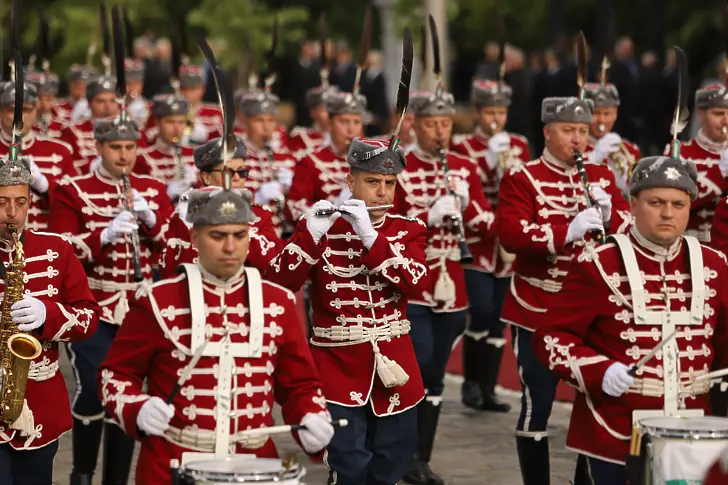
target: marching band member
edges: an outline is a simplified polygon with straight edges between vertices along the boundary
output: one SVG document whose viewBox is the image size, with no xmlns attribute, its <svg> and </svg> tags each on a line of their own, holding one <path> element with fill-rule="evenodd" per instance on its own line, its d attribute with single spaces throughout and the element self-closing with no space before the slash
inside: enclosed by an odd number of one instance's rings
<svg viewBox="0 0 728 485">
<path fill-rule="evenodd" d="M 93 293 L 101 308 L 99 329 L 89 341 L 67 345 L 67 349 L 77 378 L 77 387 L 73 410 L 74 414 L 73 445 L 74 457 L 72 479 L 84 484 L 89 483 L 96 467 L 104 414 L 95 382 L 96 372 L 129 308 L 129 303 L 140 286 L 152 280 L 152 255 L 162 251 L 164 231 L 172 209 L 163 183 L 151 177 L 132 174 L 137 157 L 137 142 L 141 136 L 136 124 L 123 109 L 121 115 L 114 120 L 98 120 L 95 124 L 96 149 L 102 159 L 97 168 L 87 175 L 63 179 L 56 191 L 49 227 L 50 231 L 66 235 L 71 239 L 77 256 L 84 264 Z M 117 426 L 110 424 L 105 427 L 103 483 L 126 483 L 134 442 Z"/>
<path fill-rule="evenodd" d="M 37 114 L 36 121 L 33 126 L 33 130 L 40 135 L 55 140 L 61 140 L 61 130 L 65 127 L 65 123 L 58 118 L 54 112 L 54 108 L 57 104 L 57 97 L 59 86 L 59 79 L 57 75 L 50 72 L 33 72 L 26 74 L 25 81 L 34 85 L 38 95 Z"/>
<path fill-rule="evenodd" d="M 462 401 L 465 406 L 480 410 L 506 412 L 510 411 L 510 406 L 499 399 L 494 390 L 498 376 L 503 348 L 506 342 L 504 335 L 505 324 L 500 321 L 500 311 L 509 286 L 512 273 L 512 257 L 502 251 L 494 238 L 483 239 L 476 233 L 466 228 L 470 250 L 474 258 L 473 263 L 465 266 L 465 279 L 470 305 L 470 321 L 463 337 L 463 368 Z M 452 148 L 454 152 L 459 153 L 477 162 L 480 179 L 485 195 L 494 211 L 497 207 L 499 183 L 505 171 L 509 168 L 530 161 L 528 141 L 522 136 L 504 131 L 513 90 L 502 82 L 475 80 L 472 86 L 471 101 L 475 108 L 477 124 L 474 132 L 466 136 Z"/>
<path fill-rule="evenodd" d="M 331 92 L 326 95 L 324 101 L 330 122 L 330 142 L 315 149 L 303 157 L 296 167 L 291 187 L 286 201 L 287 219 L 294 222 L 307 212 L 317 200 L 329 200 L 337 207 L 350 197 L 346 181 L 348 170 L 346 156 L 352 139 L 362 136 L 363 125 L 361 119 L 366 109 L 366 99 L 360 94 L 337 92 Z"/>
<path fill-rule="evenodd" d="M 65 142 L 44 137 L 34 131 L 33 128 L 37 119 L 38 101 L 37 93 L 33 85 L 26 83 L 23 92 L 24 104 L 23 109 L 22 154 L 28 160 L 33 178 L 30 185 L 30 204 L 27 210 L 27 218 L 24 228 L 43 231 L 48 228 L 48 218 L 53 196 L 59 180 L 66 175 L 75 175 L 71 149 Z M 7 83 L 0 92 L 0 127 L 2 131 L 0 138 L 0 155 L 5 156 L 10 152 L 13 141 L 13 120 L 16 91 L 13 83 Z"/>
<path fill-rule="evenodd" d="M 69 69 L 66 80 L 68 84 L 69 95 L 66 99 L 60 100 L 54 107 L 54 115 L 61 121 L 65 123 L 70 123 L 72 114 L 77 103 L 82 102 L 85 98 L 87 84 L 89 80 L 98 76 L 97 70 L 91 67 L 78 64 L 74 64 Z"/>
<path fill-rule="evenodd" d="M 439 89 L 437 93 L 421 95 L 411 99 L 410 107 L 415 117 L 415 128 L 418 145 L 407 154 L 405 170 L 399 175 L 400 189 L 396 192 L 395 212 L 422 220 L 428 226 L 426 258 L 432 276 L 430 286 L 408 301 L 407 314 L 412 324 L 412 338 L 427 396 L 419 405 L 419 445 L 404 481 L 415 484 L 443 484 L 442 480 L 430 470 L 429 463 L 440 413 L 446 366 L 454 340 L 464 331 L 468 304 L 463 267 L 459 262 L 461 255 L 457 230 L 466 224 L 477 234 L 485 237 L 493 220 L 493 214 L 482 190 L 474 162 L 453 152 L 445 152 L 443 147 L 448 146 L 452 130 L 452 116 L 455 112 L 453 96 Z"/>
<path fill-rule="evenodd" d="M 116 86 L 116 79 L 103 76 L 90 79 L 86 86 L 86 97 L 88 101 L 91 118 L 69 124 L 62 131 L 61 139 L 70 145 L 73 151 L 74 165 L 78 175 L 88 173 L 91 161 L 98 156 L 96 146 L 94 125 L 96 121 L 118 115 L 119 107 L 115 96 Z"/>
<path fill-rule="evenodd" d="M 325 104 L 326 93 L 339 91 L 336 87 L 329 87 L 321 85 L 310 89 L 306 93 L 306 104 L 313 122 L 313 127 L 296 126 L 292 129 L 289 136 L 288 148 L 292 153 L 303 156 L 307 152 L 314 150 L 318 146 L 326 144 L 329 136 L 330 128 L 329 113 Z"/>
<path fill-rule="evenodd" d="M 500 243 L 507 252 L 515 254 L 514 275 L 503 305 L 501 320 L 510 325 L 522 388 L 521 410 L 516 429 L 517 448 L 524 485 L 549 484 L 549 444 L 547 427 L 559 378 L 534 358 L 530 335 L 547 321 L 547 311 L 560 297 L 560 291 L 572 260 L 584 245 L 584 237 L 591 231 L 621 232 L 631 222 L 626 202 L 616 186 L 611 171 L 604 165 L 586 164 L 586 174 L 592 183 L 591 194 L 595 202 L 594 208 L 588 208 L 583 185 L 575 163 L 575 152 L 586 150 L 588 129 L 592 119 L 593 102 L 576 98 L 546 98 L 542 104 L 542 121 L 544 125 L 545 149 L 541 157 L 509 170 L 501 181 L 495 227 Z"/>
<path fill-rule="evenodd" d="M 249 224 L 254 218 L 249 201 L 232 191 L 217 192 L 191 192 L 187 218 L 192 224 L 192 240 L 200 255 L 198 264 L 185 264 L 183 274 L 158 282 L 136 299 L 99 371 L 99 389 L 107 411 L 131 437 L 141 441 L 141 451 L 137 465 L 136 483 L 171 483 L 169 460 L 184 459 L 184 452 L 251 454 L 261 457 L 276 457 L 275 445 L 268 435 L 249 437 L 242 431 L 273 425 L 273 402 L 281 404 L 285 423 L 306 425 L 297 434 L 303 449 L 314 454 L 326 446 L 334 433 L 321 390 L 320 380 L 298 318 L 293 294 L 276 284 L 261 280 L 257 270 L 244 267 L 249 239 Z M 202 355 L 177 395 L 172 390 L 192 357 L 203 344 Z M 147 393 L 142 390 L 145 378 L 149 386 Z"/>
<path fill-rule="evenodd" d="M 249 172 L 246 187 L 254 193 L 254 202 L 269 207 L 272 214 L 273 223 L 279 236 L 281 235 L 285 216 L 285 195 L 290 188 L 293 180 L 293 169 L 296 163 L 292 155 L 286 150 L 279 150 L 272 147 L 273 136 L 277 128 L 278 97 L 267 89 L 244 93 L 240 99 L 240 110 L 245 118 L 246 131 L 243 138 L 248 151 L 246 159 Z"/>
<path fill-rule="evenodd" d="M 567 447 L 579 453 L 581 476 L 577 476 L 576 483 L 599 485 L 622 485 L 626 483 L 625 460 L 627 456 L 633 422 L 648 416 L 688 416 L 689 410 L 710 411 L 710 379 L 700 379 L 710 372 L 714 360 L 721 369 L 728 365 L 725 343 L 728 338 L 728 268 L 724 255 L 700 244 L 695 238 L 683 235 L 689 220 L 692 200 L 698 198 L 697 175 L 693 162 L 662 156 L 643 159 L 634 170 L 630 185 L 631 205 L 634 222 L 628 235 L 609 236 L 608 243 L 598 247 L 588 246 L 571 268 L 557 299 L 550 302 L 549 317 L 532 336 L 533 349 L 539 361 L 578 390 L 567 438 Z M 636 364 L 659 343 L 672 338 L 653 359 L 641 366 Z"/>
<path fill-rule="evenodd" d="M 189 110 L 188 114 L 189 126 L 185 133 L 184 143 L 190 145 L 203 144 L 214 138 L 219 137 L 222 131 L 222 112 L 218 106 L 202 102 L 206 84 L 206 76 L 202 66 L 187 64 L 180 65 L 179 79 L 181 96 L 186 99 L 189 105 Z"/>
<path fill-rule="evenodd" d="M 71 413 L 65 381 L 59 369 L 59 342 L 77 342 L 92 336 L 97 326 L 99 309 L 89 287 L 85 273 L 68 242 L 58 235 L 27 230 L 27 215 L 31 202 L 29 194 L 33 178 L 30 159 L 18 156 L 17 144 L 11 153 L 3 156 L 0 167 L 0 251 L 4 260 L 0 267 L 5 302 L 12 305 L 7 311 L 20 332 L 37 339 L 35 350 L 39 353 L 29 363 L 23 409 L 18 419 L 11 424 L 4 422 L 0 412 L 0 484 L 37 484 L 48 485 L 52 484 L 53 464 L 61 436 L 72 428 Z M 8 287 L 9 271 L 20 271 L 22 275 L 18 286 Z M 23 296 L 19 301 L 13 302 L 9 299 L 12 287 Z M 3 351 L 7 352 L 8 342 L 2 341 Z M 15 230 L 16 241 L 10 229 L 11 225 Z"/>
<path fill-rule="evenodd" d="M 204 145 L 195 148 L 194 160 L 203 186 L 210 189 L 223 187 L 224 170 L 232 171 L 231 186 L 232 190 L 241 190 L 246 188 L 248 171 L 246 167 L 245 157 L 249 153 L 241 138 L 235 137 L 236 142 L 229 160 L 225 163 L 222 155 L 221 139 L 215 139 Z M 185 194 L 179 203 L 171 219 L 166 234 L 167 241 L 159 262 L 160 274 L 162 278 L 173 278 L 177 273 L 178 267 L 184 263 L 195 263 L 198 259 L 197 249 L 192 243 L 191 225 L 186 216 L 190 200 Z M 258 204 L 253 204 L 252 209 L 255 219 L 249 223 L 249 245 L 245 263 L 262 271 L 266 269 L 273 258 L 278 254 L 281 243 L 275 231 L 270 210 Z"/>
<path fill-rule="evenodd" d="M 632 169 L 641 158 L 638 146 L 622 138 L 616 133 L 612 132 L 617 117 L 620 100 L 619 94 L 615 86 L 610 83 L 587 83 L 585 87 L 585 98 L 593 101 L 594 105 L 592 120 L 589 129 L 587 155 L 589 163 L 600 163 L 605 161 L 614 174 L 617 185 L 624 194 L 628 194 L 628 183 Z"/>
<path fill-rule="evenodd" d="M 409 334 L 410 322 L 406 317 L 408 299 L 417 298 L 429 288 L 428 268 L 425 263 L 426 225 L 419 219 L 390 214 L 384 209 L 375 210 L 366 208 L 393 203 L 398 174 L 403 170 L 405 162 L 403 150 L 392 151 L 385 142 L 353 139 L 347 158 L 351 170 L 346 179 L 353 198 L 343 203 L 340 210 L 327 215 L 317 215 L 317 211 L 337 209 L 331 202 L 324 200 L 317 202 L 297 227 L 291 240 L 271 264 L 267 278 L 297 292 L 310 277 L 313 310 L 312 353 L 318 368 L 322 370 L 323 388 L 333 419 L 348 419 L 350 426 L 337 430 L 327 449 L 326 463 L 330 470 L 328 483 L 343 485 L 371 483 L 395 485 L 406 471 L 417 442 L 417 403 L 423 399 L 423 386 Z"/>
</svg>

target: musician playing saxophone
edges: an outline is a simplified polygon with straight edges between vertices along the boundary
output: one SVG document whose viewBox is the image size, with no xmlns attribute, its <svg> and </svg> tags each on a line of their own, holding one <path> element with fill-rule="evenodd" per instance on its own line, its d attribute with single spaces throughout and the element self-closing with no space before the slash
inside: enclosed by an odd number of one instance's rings
<svg viewBox="0 0 728 485">
<path fill-rule="evenodd" d="M 25 391 L 22 414 L 13 424 L 8 425 L 0 414 L 0 484 L 51 484 L 54 458 L 58 449 L 59 437 L 71 429 L 71 411 L 64 379 L 59 369 L 59 342 L 75 342 L 90 338 L 96 330 L 99 316 L 99 307 L 91 292 L 83 267 L 74 254 L 71 245 L 58 235 L 26 230 L 26 223 L 30 202 L 30 187 L 32 180 L 29 160 L 12 154 L 0 158 L 0 277 L 0 292 L 8 296 L 6 285 L 8 272 L 19 271 L 26 275 L 14 288 L 25 295 L 17 302 L 7 301 L 12 324 L 11 332 L 28 333 L 40 342 L 40 354 L 31 361 L 24 381 Z M 0 403 L 4 394 L 17 382 L 12 381 L 10 385 L 0 391 Z M 0 357 L 7 350 L 7 341 L 0 343 Z M 7 314 L 3 312 L 1 326 Z"/>
</svg>

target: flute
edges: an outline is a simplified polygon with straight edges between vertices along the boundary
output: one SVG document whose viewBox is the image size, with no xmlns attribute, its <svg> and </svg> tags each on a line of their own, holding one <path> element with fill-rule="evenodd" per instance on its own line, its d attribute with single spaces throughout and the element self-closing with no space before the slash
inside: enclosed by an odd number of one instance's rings
<svg viewBox="0 0 728 485">
<path fill-rule="evenodd" d="M 462 215 L 461 214 L 455 218 L 453 218 L 454 226 L 460 251 L 460 263 L 468 264 L 474 261 L 465 237 L 465 232 Z M 444 181 L 447 188 L 448 194 L 456 198 L 459 198 L 449 184 L 449 166 L 445 152 L 442 144 L 438 142 L 437 147 L 438 153 L 442 167 Z"/>
<path fill-rule="evenodd" d="M 317 217 L 327 217 L 335 213 L 340 212 L 348 212 L 340 209 L 323 209 L 315 212 L 314 215 Z M 383 205 L 367 207 L 367 211 L 370 212 L 389 209 L 395 206 L 392 204 Z"/>
<path fill-rule="evenodd" d="M 583 186 L 587 201 L 587 207 L 592 208 L 596 206 L 595 202 L 590 191 L 590 185 L 587 177 L 587 173 L 584 165 L 582 153 L 579 150 L 575 149 L 573 155 Z M 595 239 L 598 243 L 604 243 L 604 231 L 593 231 Z"/>
</svg>

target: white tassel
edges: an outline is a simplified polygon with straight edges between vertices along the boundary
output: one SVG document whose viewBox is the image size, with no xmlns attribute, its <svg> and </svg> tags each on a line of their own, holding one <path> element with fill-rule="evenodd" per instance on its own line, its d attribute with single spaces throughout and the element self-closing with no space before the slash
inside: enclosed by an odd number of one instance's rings
<svg viewBox="0 0 728 485">
<path fill-rule="evenodd" d="M 20 415 L 17 420 L 13 422 L 10 426 L 11 429 L 18 430 L 20 431 L 21 436 L 28 436 L 33 433 L 35 428 L 33 412 L 30 409 L 27 404 L 27 400 L 24 400 L 23 404 L 23 408 Z"/>
<path fill-rule="evenodd" d="M 117 325 L 121 325 L 129 309 L 128 301 L 126 297 L 126 292 L 122 290 L 120 298 L 114 310 L 114 321 Z"/>
<path fill-rule="evenodd" d="M 445 266 L 443 265 L 439 274 L 434 291 L 434 300 L 436 301 L 445 303 L 454 301 L 456 297 L 456 290 L 454 282 L 447 271 Z"/>
<path fill-rule="evenodd" d="M 371 340 L 375 354 L 375 365 L 378 376 L 384 385 L 388 388 L 404 385 L 409 380 L 409 376 L 396 361 L 392 360 L 387 357 L 382 355 L 378 346 L 375 340 Z"/>
<path fill-rule="evenodd" d="M 143 280 L 139 285 L 135 294 L 135 298 L 138 299 L 148 296 L 151 286 L 148 282 L 147 280 Z"/>
</svg>

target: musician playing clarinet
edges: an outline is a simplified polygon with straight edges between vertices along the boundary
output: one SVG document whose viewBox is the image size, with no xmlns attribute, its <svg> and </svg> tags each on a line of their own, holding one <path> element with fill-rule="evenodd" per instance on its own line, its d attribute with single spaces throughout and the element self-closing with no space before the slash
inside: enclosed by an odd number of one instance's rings
<svg viewBox="0 0 728 485">
<path fill-rule="evenodd" d="M 85 268 L 90 287 L 101 308 L 99 328 L 89 340 L 66 345 L 78 382 L 73 408 L 74 421 L 73 436 L 74 457 L 72 484 L 91 483 L 101 438 L 104 410 L 100 402 L 95 380 L 96 372 L 119 328 L 140 285 L 152 283 L 152 256 L 164 247 L 164 228 L 173 210 L 164 183 L 153 178 L 132 173 L 137 157 L 137 142 L 140 138 L 138 127 L 123 110 L 117 119 L 97 121 L 95 125 L 96 149 L 102 160 L 93 172 L 82 176 L 62 179 L 56 191 L 49 222 L 49 231 L 67 236 Z M 117 425 L 107 424 L 105 432 L 103 482 L 108 483 L 126 483 L 134 444 Z M 131 191 L 125 193 L 125 176 Z M 138 237 L 138 246 L 132 243 Z"/>
<path fill-rule="evenodd" d="M 693 162 L 670 156 L 648 157 L 639 162 L 630 181 L 631 209 L 635 221 L 628 234 L 611 235 L 602 246 L 587 245 L 577 261 L 573 261 L 558 298 L 550 301 L 549 316 L 531 337 L 533 350 L 540 363 L 578 390 L 567 438 L 567 448 L 580 453 L 575 484 L 624 485 L 627 481 L 625 466 L 633 423 L 650 416 L 692 416 L 710 413 L 710 367 L 725 368 L 728 364 L 725 342 L 728 337 L 728 268 L 724 254 L 700 244 L 696 238 L 684 235 L 690 218 L 691 204 L 698 196 L 698 175 Z M 649 357 L 650 350 L 664 341 L 668 342 L 654 357 Z"/>
<path fill-rule="evenodd" d="M 549 322 L 550 309 L 556 300 L 561 299 L 560 290 L 571 265 L 587 240 L 593 239 L 592 230 L 598 234 L 623 231 L 631 221 L 627 203 L 616 185 L 612 171 L 605 165 L 584 164 L 584 174 L 591 185 L 590 198 L 586 196 L 584 185 L 576 165 L 575 155 L 586 149 L 593 104 L 591 100 L 573 98 L 546 98 L 542 104 L 542 120 L 544 127 L 545 149 L 541 157 L 509 170 L 501 181 L 495 230 L 500 243 L 507 252 L 515 254 L 514 276 L 501 313 L 501 319 L 511 326 L 512 341 L 517 358 L 522 387 L 521 410 L 516 429 L 517 448 L 524 485 L 549 484 L 549 444 L 547 427 L 559 378 L 536 359 L 530 343 L 532 332 Z"/>
<path fill-rule="evenodd" d="M 100 393 L 106 410 L 128 435 L 142 442 L 136 470 L 136 484 L 171 484 L 170 461 L 174 459 L 184 462 L 193 457 L 251 454 L 261 457 L 276 457 L 275 445 L 268 435 L 252 436 L 245 431 L 273 425 L 273 403 L 281 404 L 285 423 L 306 425 L 294 435 L 308 453 L 314 453 L 324 449 L 334 433 L 321 390 L 321 383 L 303 332 L 293 294 L 277 284 L 262 280 L 257 269 L 243 267 L 248 249 L 250 224 L 254 219 L 250 198 L 228 190 L 196 191 L 191 192 L 187 218 L 192 224 L 192 241 L 199 253 L 198 263 L 184 265 L 181 274 L 157 283 L 135 300 L 98 374 Z M 200 360 L 190 365 L 196 352 Z M 146 393 L 143 389 L 145 379 L 150 387 Z"/>
</svg>

